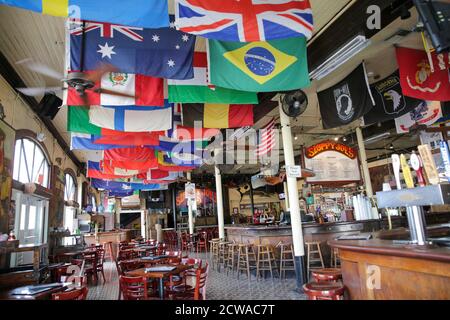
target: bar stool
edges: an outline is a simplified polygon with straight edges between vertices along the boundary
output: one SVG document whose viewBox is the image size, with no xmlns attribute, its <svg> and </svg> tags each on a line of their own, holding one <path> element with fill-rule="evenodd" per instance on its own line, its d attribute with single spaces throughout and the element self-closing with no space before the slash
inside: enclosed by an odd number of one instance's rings
<svg viewBox="0 0 450 320">
<path fill-rule="evenodd" d="M 239 246 L 238 244 L 233 242 L 234 243 L 229 243 L 227 247 L 227 258 L 225 266 L 225 268 L 227 272 L 227 277 L 229 272 L 231 270 L 233 276 L 235 270 L 237 259 L 234 258 L 238 258 L 237 257 Z"/>
<path fill-rule="evenodd" d="M 342 279 L 342 274 L 341 269 L 335 268 L 327 268 L 323 269 L 312 270 L 312 275 L 313 279 L 317 282 L 337 282 Z"/>
<path fill-rule="evenodd" d="M 229 242 L 225 241 L 220 241 L 218 244 L 218 253 L 217 266 L 217 270 L 219 273 L 221 268 L 222 264 L 225 270 L 226 267 L 226 262 L 228 258 L 227 253 L 228 255 L 228 250 L 227 245 L 228 247 Z"/>
<path fill-rule="evenodd" d="M 339 264 L 340 267 L 340 263 L 339 252 L 337 248 L 331 248 L 330 266 L 336 268 L 337 268 Z"/>
<path fill-rule="evenodd" d="M 106 259 L 110 259 L 111 262 L 115 261 L 114 253 L 113 248 L 113 242 L 111 241 L 107 242 L 105 242 L 104 241 L 103 246 L 105 250 L 105 256 L 104 258 L 106 262 Z"/>
<path fill-rule="evenodd" d="M 261 244 L 257 245 L 257 253 L 256 272 L 256 276 L 257 280 L 259 279 L 261 272 L 262 271 L 270 271 L 270 274 L 273 281 L 273 270 L 272 263 L 275 263 L 275 271 L 276 269 L 276 264 L 273 250 L 271 246 L 269 245 L 268 245 Z M 265 276 L 265 272 L 264 273 Z"/>
<path fill-rule="evenodd" d="M 286 271 L 295 271 L 295 262 L 294 257 L 293 248 L 292 244 L 287 244 L 281 243 L 278 245 L 280 248 L 280 270 L 279 272 L 280 276 L 280 280 L 281 280 L 286 277 L 285 276 Z"/>
<path fill-rule="evenodd" d="M 219 245 L 220 239 L 216 238 L 209 241 L 210 243 L 210 257 L 212 268 L 215 269 L 215 266 L 218 260 L 219 254 Z"/>
<path fill-rule="evenodd" d="M 344 285 L 340 282 L 311 282 L 304 285 L 303 288 L 305 293 L 308 297 L 309 300 L 343 300 L 344 298 L 345 289 Z"/>
<path fill-rule="evenodd" d="M 239 279 L 240 272 L 243 271 L 247 273 L 248 280 L 250 281 L 251 279 L 251 269 L 256 269 L 256 255 L 254 251 L 254 248 L 252 244 L 244 244 L 242 243 L 238 245 L 239 248 L 238 255 L 237 278 Z"/>
<path fill-rule="evenodd" d="M 319 267 L 313 267 L 311 266 L 313 262 L 320 262 L 322 270 L 324 268 L 325 268 L 323 259 L 320 247 L 320 242 L 318 241 L 315 241 L 311 242 L 306 242 L 307 248 L 307 256 L 308 262 L 307 267 L 307 271 L 308 279 L 310 276 L 310 270 L 312 269 L 316 269 Z"/>
</svg>

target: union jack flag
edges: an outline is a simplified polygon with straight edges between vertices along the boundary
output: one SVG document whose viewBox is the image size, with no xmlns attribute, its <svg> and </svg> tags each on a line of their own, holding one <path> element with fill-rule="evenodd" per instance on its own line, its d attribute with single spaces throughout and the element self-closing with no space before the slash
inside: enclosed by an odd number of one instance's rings
<svg viewBox="0 0 450 320">
<path fill-rule="evenodd" d="M 143 28 L 133 27 L 126 26 L 108 23 L 95 22 L 86 21 L 84 24 L 84 33 L 95 30 L 100 29 L 100 36 L 106 38 L 114 38 L 114 31 L 119 32 L 133 40 L 138 41 L 143 41 L 144 37 L 136 31 L 140 31 L 144 30 Z M 83 22 L 78 20 L 71 20 L 69 26 L 71 35 L 79 36 L 83 34 Z"/>
<path fill-rule="evenodd" d="M 223 0 L 176 0 L 175 12 L 177 29 L 184 32 L 203 36 L 207 38 L 226 41 L 252 42 L 304 36 L 309 39 L 313 31 L 313 17 L 309 0 L 270 0 L 250 0 L 228 1 L 225 5 Z"/>
</svg>

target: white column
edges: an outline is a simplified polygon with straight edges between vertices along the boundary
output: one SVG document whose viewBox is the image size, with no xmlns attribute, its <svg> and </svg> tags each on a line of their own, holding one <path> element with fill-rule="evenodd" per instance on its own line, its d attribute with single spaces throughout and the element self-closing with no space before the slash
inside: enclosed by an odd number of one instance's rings
<svg viewBox="0 0 450 320">
<path fill-rule="evenodd" d="M 221 174 L 219 169 L 217 165 L 215 167 L 215 176 L 216 188 L 217 204 L 218 224 L 219 234 L 219 238 L 223 239 L 225 238 L 224 223 L 223 199 L 222 187 Z"/>
<path fill-rule="evenodd" d="M 285 197 L 285 205 L 286 211 L 289 211 L 289 202 L 288 189 L 287 182 L 283 182 L 284 191 Z"/>
<path fill-rule="evenodd" d="M 194 226 L 192 208 L 192 204 L 190 199 L 187 199 L 188 211 L 188 219 L 189 233 L 191 236 L 194 232 Z M 191 172 L 188 172 L 186 173 L 188 182 L 191 182 Z"/>
<path fill-rule="evenodd" d="M 301 219 L 299 205 L 299 198 L 297 186 L 297 178 L 286 177 L 287 181 L 290 210 L 292 232 L 293 240 L 294 254 L 296 257 L 300 257 L 304 256 L 304 243 Z M 283 111 L 280 102 L 279 109 L 282 133 L 283 146 L 285 162 L 286 166 L 295 166 L 291 129 L 290 126 L 290 119 Z"/>
<path fill-rule="evenodd" d="M 363 138 L 362 131 L 360 127 L 356 127 L 356 131 L 359 153 L 362 169 L 364 178 L 365 186 L 366 193 L 368 197 L 373 197 L 373 192 L 371 180 L 367 160 L 366 152 Z"/>
</svg>

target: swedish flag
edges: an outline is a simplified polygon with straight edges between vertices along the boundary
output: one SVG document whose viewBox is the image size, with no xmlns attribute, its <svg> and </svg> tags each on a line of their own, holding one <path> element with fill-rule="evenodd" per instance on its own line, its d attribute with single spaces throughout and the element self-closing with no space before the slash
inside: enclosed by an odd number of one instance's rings
<svg viewBox="0 0 450 320">
<path fill-rule="evenodd" d="M 209 40 L 210 75 L 212 84 L 221 87 L 246 91 L 263 92 L 291 90 L 308 87 L 310 83 L 307 65 L 306 50 L 306 39 L 303 37 L 263 42 L 242 43 L 234 42 L 225 42 L 213 40 Z"/>
<path fill-rule="evenodd" d="M 168 5 L 166 0 L 132 0 L 122 1 L 100 0 L 4 0 L 0 0 L 0 4 L 16 7 L 54 16 L 76 18 L 78 19 L 119 24 L 136 27 L 151 28 L 156 28 L 169 27 Z"/>
</svg>

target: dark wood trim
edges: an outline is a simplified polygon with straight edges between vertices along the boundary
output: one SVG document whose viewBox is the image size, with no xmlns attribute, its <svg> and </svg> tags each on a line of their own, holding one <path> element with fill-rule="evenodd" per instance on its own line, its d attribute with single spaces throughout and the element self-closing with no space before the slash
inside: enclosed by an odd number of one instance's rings
<svg viewBox="0 0 450 320">
<path fill-rule="evenodd" d="M 41 186 L 42 185 L 36 184 L 36 191 L 32 194 L 34 195 L 42 197 L 51 200 L 49 199 L 53 196 L 53 192 L 49 189 Z M 12 187 L 14 189 L 24 192 L 24 190 L 25 184 L 20 182 L 16 180 L 13 180 Z"/>
<path fill-rule="evenodd" d="M 21 96 L 24 101 L 29 105 L 32 110 L 39 118 L 54 137 L 57 141 L 59 145 L 62 149 L 69 157 L 82 172 L 84 168 L 83 164 L 70 149 L 70 146 L 66 142 L 63 137 L 58 131 L 50 119 L 42 116 L 39 113 L 38 106 L 38 102 L 35 98 L 24 95 L 18 92 Z M 4 53 L 0 52 L 0 74 L 8 83 L 12 88 L 26 87 L 26 85 L 12 66 L 3 54 Z"/>
</svg>

